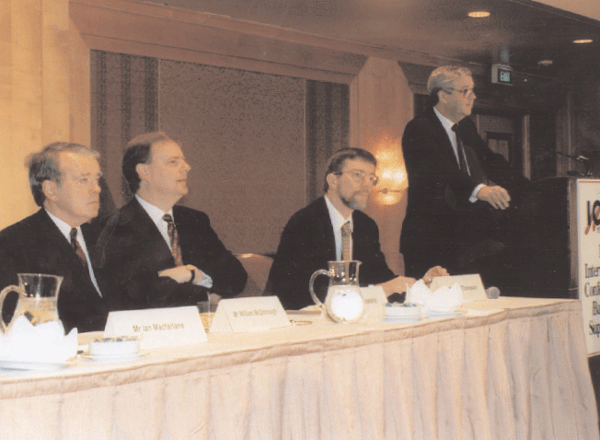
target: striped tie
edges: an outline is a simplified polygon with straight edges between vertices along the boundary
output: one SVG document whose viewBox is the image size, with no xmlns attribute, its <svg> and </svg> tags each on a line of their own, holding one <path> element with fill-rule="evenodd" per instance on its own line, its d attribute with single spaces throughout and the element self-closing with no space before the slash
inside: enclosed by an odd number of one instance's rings
<svg viewBox="0 0 600 440">
<path fill-rule="evenodd" d="M 80 245 L 78 240 L 77 237 L 78 232 L 76 228 L 72 228 L 70 232 L 70 237 L 71 245 L 74 250 L 81 260 L 83 264 L 87 267 L 88 264 L 87 259 L 85 253 Z"/>
<path fill-rule="evenodd" d="M 171 250 L 175 261 L 176 266 L 183 266 L 181 251 L 179 244 L 179 239 L 176 227 L 175 227 L 173 219 L 170 214 L 166 214 L 161 218 L 167 223 L 168 229 L 168 235 L 169 237 Z"/>
<path fill-rule="evenodd" d="M 342 250 L 341 254 L 342 260 L 347 261 L 352 260 L 352 244 L 351 239 L 352 239 L 350 226 L 350 222 L 348 221 L 343 224 L 341 229 L 342 241 Z"/>
</svg>

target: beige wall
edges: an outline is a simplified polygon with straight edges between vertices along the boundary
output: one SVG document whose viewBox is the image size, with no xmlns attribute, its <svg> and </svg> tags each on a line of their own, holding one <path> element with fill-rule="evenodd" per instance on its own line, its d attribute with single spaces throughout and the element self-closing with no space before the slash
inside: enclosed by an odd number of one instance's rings
<svg viewBox="0 0 600 440">
<path fill-rule="evenodd" d="M 53 141 L 64 140 L 89 144 L 89 52 L 69 18 L 68 0 L 1 0 L 0 5 L 0 125 L 0 189 L 0 229 L 32 213 L 37 209 L 30 194 L 24 164 L 25 157 L 30 153 Z"/>
<path fill-rule="evenodd" d="M 350 112 L 350 136 L 352 146 L 364 148 L 372 152 L 378 160 L 378 174 L 382 180 L 374 189 L 366 212 L 377 221 L 380 231 L 380 242 L 390 268 L 398 274 L 403 273 L 403 263 L 399 249 L 399 240 L 402 222 L 405 216 L 407 197 L 406 198 L 407 180 L 401 146 L 401 139 L 405 126 L 413 118 L 413 96 L 406 78 L 396 61 L 370 58 L 351 84 Z"/>
</svg>

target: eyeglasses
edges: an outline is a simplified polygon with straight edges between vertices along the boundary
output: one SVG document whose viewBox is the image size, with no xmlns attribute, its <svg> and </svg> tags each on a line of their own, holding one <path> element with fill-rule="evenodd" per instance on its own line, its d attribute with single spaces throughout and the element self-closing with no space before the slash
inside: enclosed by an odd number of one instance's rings
<svg viewBox="0 0 600 440">
<path fill-rule="evenodd" d="M 461 89 L 449 88 L 449 90 L 457 92 L 463 95 L 463 97 L 468 98 L 466 97 L 474 96 L 474 90 L 473 88 L 467 89 Z M 450 94 L 451 92 L 446 91 L 446 93 L 448 93 Z"/>
<path fill-rule="evenodd" d="M 363 184 L 367 177 L 369 181 L 374 187 L 379 182 L 379 177 L 374 174 L 367 176 L 365 172 L 361 170 L 346 170 L 348 171 L 334 173 L 337 175 L 349 174 L 354 181 L 359 184 Z"/>
</svg>

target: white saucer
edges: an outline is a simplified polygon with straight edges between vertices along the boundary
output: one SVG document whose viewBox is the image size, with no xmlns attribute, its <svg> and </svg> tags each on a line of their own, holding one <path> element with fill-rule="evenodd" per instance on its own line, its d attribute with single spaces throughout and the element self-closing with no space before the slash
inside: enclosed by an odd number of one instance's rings
<svg viewBox="0 0 600 440">
<path fill-rule="evenodd" d="M 140 358 L 149 354 L 149 351 L 140 351 L 140 352 L 122 355 L 116 355 L 108 356 L 110 355 L 94 356 L 90 355 L 88 351 L 80 355 L 84 359 L 90 360 L 96 362 L 123 362 L 132 361 Z"/>
<path fill-rule="evenodd" d="M 430 310 L 428 313 L 430 318 L 453 318 L 458 317 L 467 313 L 467 309 L 455 309 L 457 310 L 447 311 L 434 311 Z"/>
<path fill-rule="evenodd" d="M 74 365 L 74 361 L 56 362 L 30 361 L 6 360 L 0 360 L 0 368 L 10 370 L 24 370 L 33 371 L 54 370 L 68 367 Z"/>
</svg>

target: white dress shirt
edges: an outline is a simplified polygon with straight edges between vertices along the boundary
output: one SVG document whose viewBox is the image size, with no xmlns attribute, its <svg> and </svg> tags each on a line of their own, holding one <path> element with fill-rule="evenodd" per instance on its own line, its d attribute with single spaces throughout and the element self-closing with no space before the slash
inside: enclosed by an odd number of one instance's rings
<svg viewBox="0 0 600 440">
<path fill-rule="evenodd" d="M 99 295 L 102 296 L 102 294 L 99 287 L 94 274 L 90 258 L 85 241 L 85 239 L 83 235 L 80 227 L 78 225 L 77 230 L 77 240 L 80 246 L 85 254 L 88 264 L 87 265 L 90 278 Z M 65 237 L 70 246 L 71 244 L 71 239 L 70 234 L 72 227 L 51 213 L 47 210 L 45 210 L 48 215 L 58 228 Z"/>
<path fill-rule="evenodd" d="M 346 222 L 350 222 L 350 230 L 353 231 L 353 218 L 350 214 L 348 218 L 344 218 L 341 214 L 329 200 L 326 194 L 324 197 L 333 229 L 334 233 L 336 249 L 336 260 L 341 260 L 342 246 L 342 235 L 341 228 Z M 353 255 L 353 241 L 351 236 L 350 239 L 350 255 Z"/>
<path fill-rule="evenodd" d="M 455 124 L 443 115 L 434 107 L 433 109 L 436 115 L 442 124 L 447 134 L 452 146 L 457 162 L 460 168 L 460 160 L 458 151 L 458 147 L 457 134 L 452 128 Z M 482 187 L 486 185 L 480 184 L 475 187 L 470 197 L 469 201 L 473 203 L 477 201 L 477 194 Z M 468 163 L 467 161 L 467 171 L 469 175 L 471 174 Z M 465 161 L 466 163 L 466 156 Z"/>
<path fill-rule="evenodd" d="M 168 224 L 163 218 L 164 214 L 169 214 L 175 223 L 175 219 L 173 215 L 172 209 L 166 212 L 146 201 L 136 194 L 135 197 L 142 207 L 150 217 L 158 229 L 172 253 L 170 240 L 168 232 Z M 212 278 L 202 271 L 200 270 L 204 277 L 202 280 L 193 282 L 194 284 L 208 288 L 211 288 L 213 284 Z"/>
</svg>

